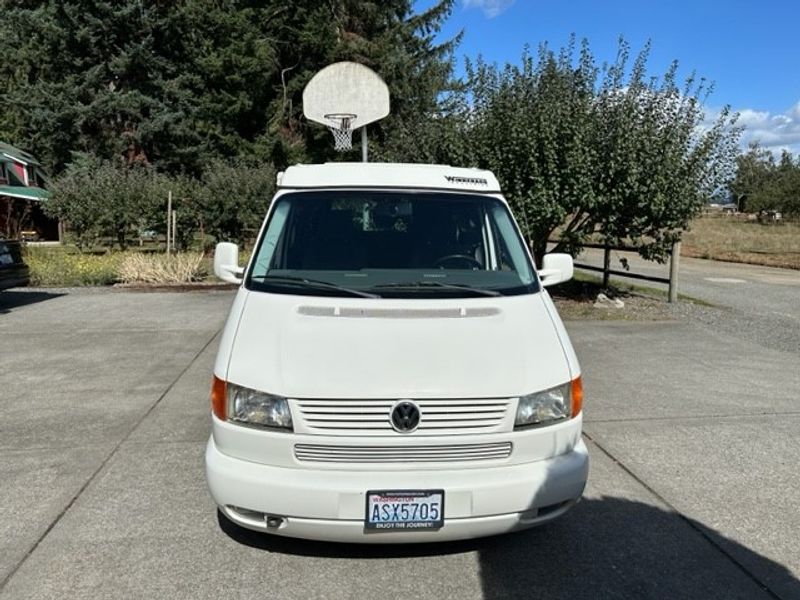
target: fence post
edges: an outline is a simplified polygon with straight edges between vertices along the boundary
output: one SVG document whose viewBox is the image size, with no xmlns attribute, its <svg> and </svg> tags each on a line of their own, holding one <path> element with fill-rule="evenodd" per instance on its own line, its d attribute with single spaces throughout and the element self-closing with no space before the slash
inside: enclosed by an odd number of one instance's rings
<svg viewBox="0 0 800 600">
<path fill-rule="evenodd" d="M 681 243 L 680 241 L 673 243 L 671 252 L 669 278 L 669 285 L 668 300 L 671 304 L 677 302 L 678 298 L 678 271 Z"/>
<path fill-rule="evenodd" d="M 167 219 L 166 240 L 166 253 L 169 254 L 170 252 L 170 238 L 172 227 L 172 192 L 168 191 Z"/>
<path fill-rule="evenodd" d="M 609 287 L 610 273 L 610 255 L 611 249 L 607 242 L 604 247 L 603 270 L 603 281 L 602 285 L 604 289 Z"/>
</svg>

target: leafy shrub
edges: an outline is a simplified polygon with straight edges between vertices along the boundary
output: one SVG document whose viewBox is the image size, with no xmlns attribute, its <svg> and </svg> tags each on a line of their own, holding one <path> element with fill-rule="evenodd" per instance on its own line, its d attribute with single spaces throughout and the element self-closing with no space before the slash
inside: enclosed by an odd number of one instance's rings
<svg viewBox="0 0 800 600">
<path fill-rule="evenodd" d="M 141 232 L 166 233 L 166 214 L 168 193 L 172 195 L 177 224 L 176 246 L 184 250 L 191 247 L 199 230 L 203 248 L 212 244 L 206 233 L 218 241 L 234 241 L 241 244 L 253 238 L 266 212 L 275 189 L 275 169 L 268 163 L 252 163 L 216 160 L 208 164 L 199 180 L 184 174 L 172 176 L 160 173 L 151 167 L 101 160 L 94 156 L 76 154 L 73 162 L 50 184 L 51 198 L 44 206 L 50 216 L 59 218 L 67 225 L 68 235 L 82 249 L 113 240 L 124 251 L 130 239 Z"/>
<path fill-rule="evenodd" d="M 273 167 L 268 164 L 257 164 L 253 165 L 242 162 L 213 161 L 206 168 L 196 190 L 197 202 L 197 210 L 202 221 L 203 230 L 215 237 L 217 241 L 230 241 L 242 244 L 253 237 L 266 213 L 275 190 L 276 175 Z"/>
<path fill-rule="evenodd" d="M 119 266 L 119 279 L 124 283 L 154 283 L 158 284 L 171 283 L 186 283 L 202 279 L 205 275 L 205 267 L 202 253 L 185 253 L 172 255 L 131 253 L 126 256 Z"/>
<path fill-rule="evenodd" d="M 75 155 L 73 163 L 69 164 L 64 173 L 52 181 L 50 188 L 51 198 L 44 206 L 46 213 L 65 221 L 80 248 L 93 243 L 102 237 L 111 238 L 124 250 L 130 237 L 139 229 L 150 227 L 161 204 L 165 202 L 172 183 L 171 179 L 146 166 L 127 166 L 121 162 L 105 161 L 86 155 Z"/>
</svg>

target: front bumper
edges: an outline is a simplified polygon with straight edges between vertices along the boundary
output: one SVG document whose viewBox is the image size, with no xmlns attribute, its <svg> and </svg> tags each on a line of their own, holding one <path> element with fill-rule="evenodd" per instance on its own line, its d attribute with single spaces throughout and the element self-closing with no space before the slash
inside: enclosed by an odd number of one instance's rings
<svg viewBox="0 0 800 600">
<path fill-rule="evenodd" d="M 516 465 L 468 469 L 403 471 L 399 470 L 368 471 L 295 469 L 265 465 L 230 457 L 219 450 L 211 437 L 206 448 L 206 475 L 212 497 L 225 515 L 234 522 L 246 528 L 292 537 L 328 541 L 370 543 L 394 543 L 447 541 L 493 535 L 527 528 L 553 519 L 567 511 L 581 497 L 588 475 L 588 452 L 581 439 L 570 452 L 548 459 Z M 364 527 L 365 495 L 367 490 L 445 489 L 445 526 L 437 531 L 425 530 L 394 532 L 366 533 Z M 267 527 L 268 516 L 280 517 L 280 526 Z"/>
</svg>

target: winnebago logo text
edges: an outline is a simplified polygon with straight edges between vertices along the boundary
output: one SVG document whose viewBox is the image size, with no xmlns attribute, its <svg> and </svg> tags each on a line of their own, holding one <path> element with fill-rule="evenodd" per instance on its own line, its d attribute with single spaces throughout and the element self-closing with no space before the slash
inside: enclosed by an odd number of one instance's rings
<svg viewBox="0 0 800 600">
<path fill-rule="evenodd" d="M 453 183 L 459 183 L 481 185 L 488 185 L 487 179 L 481 178 L 477 178 L 454 176 L 445 176 L 447 181 Z"/>
</svg>

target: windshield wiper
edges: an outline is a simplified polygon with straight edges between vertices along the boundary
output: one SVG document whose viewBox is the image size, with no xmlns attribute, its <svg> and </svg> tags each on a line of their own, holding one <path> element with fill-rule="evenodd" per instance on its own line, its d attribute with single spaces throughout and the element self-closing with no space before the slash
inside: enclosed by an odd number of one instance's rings
<svg viewBox="0 0 800 600">
<path fill-rule="evenodd" d="M 377 291 L 384 289 L 402 290 L 407 289 L 413 290 L 431 288 L 450 289 L 470 292 L 481 295 L 495 297 L 503 295 L 496 291 L 483 288 L 479 288 L 464 284 L 446 283 L 438 281 L 417 281 L 419 282 L 391 283 L 377 285 L 369 289 Z"/>
<path fill-rule="evenodd" d="M 338 285 L 330 282 L 296 276 L 279 276 L 265 275 L 258 278 L 264 283 L 272 283 L 302 287 L 332 290 L 350 294 L 354 296 L 368 298 L 379 298 L 379 295 Z"/>
</svg>

